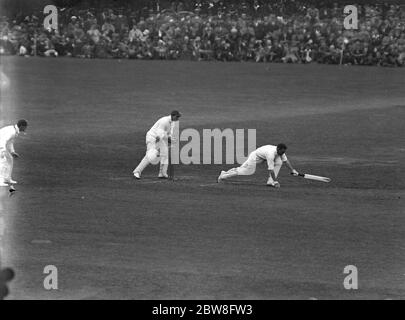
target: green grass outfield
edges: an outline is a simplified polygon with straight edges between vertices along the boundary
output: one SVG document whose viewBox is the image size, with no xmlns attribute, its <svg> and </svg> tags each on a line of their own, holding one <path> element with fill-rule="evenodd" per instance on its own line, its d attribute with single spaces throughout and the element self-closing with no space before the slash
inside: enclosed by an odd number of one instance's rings
<svg viewBox="0 0 405 320">
<path fill-rule="evenodd" d="M 11 286 L 11 298 L 75 299 L 102 298 L 133 299 L 310 299 L 405 298 L 404 134 L 405 104 L 405 69 L 271 64 L 95 60 L 1 57 L 3 69 L 11 84 L 1 92 L 2 125 L 23 117 L 29 121 L 28 135 L 16 142 L 16 149 L 22 158 L 16 161 L 14 178 L 19 181 L 15 195 L 2 199 L 2 214 L 6 223 L 3 264 L 14 267 L 17 275 Z M 132 180 L 132 171 L 144 154 L 145 133 L 158 117 L 169 113 L 173 108 L 182 111 L 181 127 L 198 129 L 231 128 L 257 129 L 257 145 L 287 143 L 289 159 L 299 171 L 331 177 L 333 182 L 326 184 L 290 177 L 286 168 L 280 172 L 280 190 L 266 188 L 266 167 L 262 166 L 254 176 L 238 178 L 223 184 L 215 184 L 219 171 L 231 166 L 209 165 L 180 165 L 175 168 L 178 182 L 159 182 L 156 178 L 158 167 L 149 167 L 140 182 Z M 43 287 L 43 267 L 54 264 L 59 270 L 59 291 L 46 291 Z M 345 291 L 343 270 L 346 265 L 356 265 L 359 272 L 359 290 Z"/>
</svg>

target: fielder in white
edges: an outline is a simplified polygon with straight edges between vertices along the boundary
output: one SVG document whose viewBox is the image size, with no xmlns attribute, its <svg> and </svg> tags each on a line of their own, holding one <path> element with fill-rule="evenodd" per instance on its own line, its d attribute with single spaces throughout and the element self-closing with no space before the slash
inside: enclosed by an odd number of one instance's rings
<svg viewBox="0 0 405 320">
<path fill-rule="evenodd" d="M 159 119 L 146 134 L 146 145 L 147 149 L 146 154 L 142 160 L 133 172 L 135 178 L 140 179 L 143 170 L 150 164 L 156 164 L 160 161 L 159 173 L 158 177 L 162 179 L 167 179 L 168 177 L 167 170 L 168 168 L 169 144 L 173 144 L 177 142 L 176 139 L 177 136 L 176 131 L 179 127 L 179 119 L 181 115 L 179 111 L 172 111 L 170 115 Z"/>
<path fill-rule="evenodd" d="M 20 156 L 15 152 L 14 145 L 14 141 L 17 136 L 21 133 L 25 132 L 28 125 L 27 120 L 19 120 L 16 125 L 12 125 L 4 127 L 0 129 L 0 186 L 7 186 L 11 184 L 15 184 L 18 182 L 12 179 L 12 174 L 14 158 L 18 158 Z"/>
<path fill-rule="evenodd" d="M 272 145 L 267 145 L 260 147 L 251 153 L 248 158 L 241 166 L 237 168 L 233 168 L 227 171 L 222 171 L 218 178 L 218 182 L 233 177 L 240 175 L 250 175 L 254 174 L 256 169 L 256 165 L 265 162 L 267 162 L 269 172 L 269 176 L 267 181 L 267 185 L 278 188 L 280 187 L 280 183 L 276 180 L 283 163 L 287 163 L 286 164 L 291 171 L 294 176 L 298 176 L 299 173 L 293 168 L 287 157 L 285 153 L 287 149 L 286 145 L 281 143 L 276 146 Z"/>
</svg>

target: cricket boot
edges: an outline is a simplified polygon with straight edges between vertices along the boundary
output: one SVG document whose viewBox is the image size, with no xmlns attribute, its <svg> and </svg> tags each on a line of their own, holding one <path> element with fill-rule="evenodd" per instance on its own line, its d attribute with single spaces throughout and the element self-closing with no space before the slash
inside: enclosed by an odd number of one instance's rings
<svg viewBox="0 0 405 320">
<path fill-rule="evenodd" d="M 218 178 L 218 182 L 222 181 L 222 180 L 234 177 L 238 175 L 237 168 L 233 168 L 225 172 L 223 170 Z"/>
<path fill-rule="evenodd" d="M 222 180 L 223 175 L 225 172 L 225 171 L 221 171 L 220 175 L 218 176 L 217 181 L 219 184 Z"/>
</svg>

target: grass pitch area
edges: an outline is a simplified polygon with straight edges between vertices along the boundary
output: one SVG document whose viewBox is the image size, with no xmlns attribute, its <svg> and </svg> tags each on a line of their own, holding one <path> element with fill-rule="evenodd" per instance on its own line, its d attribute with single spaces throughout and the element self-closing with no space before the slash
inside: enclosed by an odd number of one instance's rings
<svg viewBox="0 0 405 320">
<path fill-rule="evenodd" d="M 28 135 L 16 142 L 16 149 L 22 157 L 15 164 L 14 178 L 20 182 L 14 195 L 2 201 L 5 229 L 3 265 L 14 266 L 17 276 L 11 285 L 11 298 L 78 299 L 96 298 L 171 299 L 316 299 L 405 298 L 405 263 L 404 170 L 405 69 L 239 63 L 215 63 L 58 59 L 2 57 L 3 71 L 9 80 L 9 86 L 2 89 L 1 117 L 4 124 L 22 117 L 29 121 Z M 182 111 L 181 128 L 212 129 L 236 128 L 257 129 L 257 145 L 287 143 L 289 160 L 299 171 L 331 177 L 333 182 L 326 184 L 290 177 L 286 168 L 282 168 L 280 176 L 281 190 L 266 188 L 266 166 L 261 167 L 254 176 L 238 178 L 223 184 L 215 184 L 219 171 L 231 166 L 205 165 L 176 166 L 175 174 L 179 181 L 162 183 L 156 179 L 158 167 L 149 167 L 140 182 L 132 179 L 132 170 L 144 155 L 145 133 L 159 117 L 168 114 L 173 108 Z M 353 264 L 358 268 L 359 290 L 346 291 L 343 286 L 343 268 Z M 43 287 L 45 265 L 54 265 L 58 268 L 59 291 L 46 291 Z"/>
</svg>

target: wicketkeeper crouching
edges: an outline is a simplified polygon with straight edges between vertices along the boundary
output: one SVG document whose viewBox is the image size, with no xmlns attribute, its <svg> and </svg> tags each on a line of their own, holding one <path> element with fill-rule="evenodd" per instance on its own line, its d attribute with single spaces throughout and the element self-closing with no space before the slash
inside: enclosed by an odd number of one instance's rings
<svg viewBox="0 0 405 320">
<path fill-rule="evenodd" d="M 142 160 L 133 172 L 135 178 L 140 180 L 143 170 L 150 164 L 156 164 L 160 162 L 158 178 L 167 179 L 168 175 L 167 173 L 169 161 L 169 144 L 177 143 L 176 138 L 177 135 L 175 131 L 178 130 L 179 124 L 179 119 L 181 116 L 180 112 L 175 110 L 168 116 L 160 118 L 146 134 L 146 147 L 147 149 L 146 154 Z"/>
</svg>

